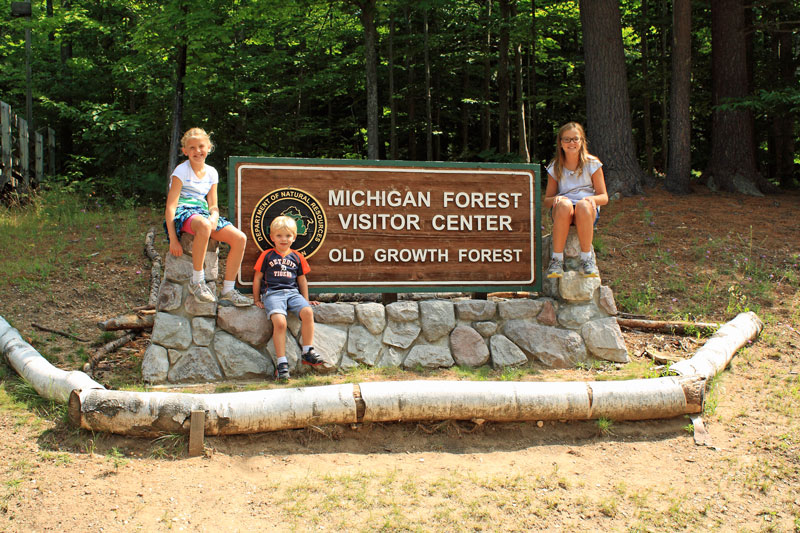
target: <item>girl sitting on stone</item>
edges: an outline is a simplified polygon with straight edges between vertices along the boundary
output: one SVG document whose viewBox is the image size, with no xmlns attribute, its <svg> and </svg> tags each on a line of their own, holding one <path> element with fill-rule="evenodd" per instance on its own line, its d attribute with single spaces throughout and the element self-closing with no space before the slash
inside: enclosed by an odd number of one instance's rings
<svg viewBox="0 0 800 533">
<path fill-rule="evenodd" d="M 217 199 L 218 174 L 215 168 L 205 164 L 206 157 L 214 148 L 209 136 L 202 128 L 192 128 L 185 133 L 181 141 L 182 152 L 188 159 L 176 167 L 171 176 L 165 211 L 165 226 L 169 239 L 169 252 L 179 258 L 183 253 L 179 235 L 184 232 L 194 235 L 192 250 L 193 274 L 188 290 L 200 302 L 214 302 L 218 299 L 205 283 L 204 264 L 209 238 L 230 244 L 230 251 L 227 258 L 223 286 L 220 292 L 219 305 L 250 306 L 253 301 L 235 290 L 235 277 L 240 267 L 246 243 L 246 235 L 219 214 Z"/>
<path fill-rule="evenodd" d="M 601 161 L 588 152 L 586 138 L 583 127 L 578 122 L 569 122 L 560 128 L 556 137 L 556 155 L 547 168 L 548 176 L 544 203 L 545 207 L 550 208 L 553 222 L 552 231 L 552 258 L 546 273 L 547 278 L 559 278 L 563 276 L 564 268 L 564 251 L 570 226 L 575 224 L 581 249 L 581 262 L 582 272 L 585 277 L 598 277 L 599 273 L 592 250 L 593 232 L 594 226 L 599 216 L 600 206 L 608 204 L 608 198 Z"/>
</svg>

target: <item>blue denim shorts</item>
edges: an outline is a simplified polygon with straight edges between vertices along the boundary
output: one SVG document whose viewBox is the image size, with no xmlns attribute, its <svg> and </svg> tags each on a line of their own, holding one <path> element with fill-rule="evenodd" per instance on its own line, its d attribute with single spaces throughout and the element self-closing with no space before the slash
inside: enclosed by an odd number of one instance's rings
<svg viewBox="0 0 800 533">
<path fill-rule="evenodd" d="M 293 312 L 299 316 L 299 312 L 305 307 L 310 307 L 309 303 L 300 293 L 298 289 L 279 289 L 277 290 L 268 290 L 262 297 L 262 302 L 269 317 L 273 314 L 278 314 L 287 315 L 287 310 Z"/>
</svg>

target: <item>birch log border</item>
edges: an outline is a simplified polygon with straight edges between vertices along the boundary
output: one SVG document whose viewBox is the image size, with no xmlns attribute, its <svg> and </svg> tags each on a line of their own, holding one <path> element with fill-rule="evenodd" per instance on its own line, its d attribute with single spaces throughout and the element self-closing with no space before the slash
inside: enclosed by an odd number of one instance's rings
<svg viewBox="0 0 800 533">
<path fill-rule="evenodd" d="M 721 327 L 692 358 L 671 366 L 679 375 L 652 379 L 593 382 L 508 382 L 428 381 L 377 382 L 214 394 L 118 391 L 107 390 L 80 371 L 66 372 L 52 366 L 0 316 L 0 350 L 18 373 L 31 383 L 41 396 L 67 402 L 70 422 L 83 429 L 136 436 L 156 436 L 168 433 L 188 433 L 193 409 L 206 412 L 204 431 L 206 435 L 244 434 L 321 425 L 366 422 L 479 419 L 492 421 L 583 420 L 606 418 L 620 421 L 665 418 L 702 412 L 707 381 L 726 367 L 737 350 L 759 334 L 764 325 L 753 312 L 741 314 Z"/>
</svg>

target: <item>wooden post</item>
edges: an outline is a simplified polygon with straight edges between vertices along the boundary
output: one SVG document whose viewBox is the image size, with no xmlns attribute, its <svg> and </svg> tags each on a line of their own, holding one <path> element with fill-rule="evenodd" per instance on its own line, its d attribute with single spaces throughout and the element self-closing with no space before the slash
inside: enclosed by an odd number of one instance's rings
<svg viewBox="0 0 800 533">
<path fill-rule="evenodd" d="M 2 152 L 0 162 L 0 167 L 2 167 L 2 172 L 0 175 L 0 187 L 12 181 L 13 177 L 12 170 L 12 146 L 11 123 L 11 109 L 9 105 L 4 102 L 0 102 L 0 143 Z"/>
<path fill-rule="evenodd" d="M 44 151 L 43 134 L 36 132 L 34 135 L 34 153 L 35 159 L 34 166 L 35 182 L 40 184 L 43 180 L 44 174 Z"/>
<path fill-rule="evenodd" d="M 55 134 L 55 129 L 48 127 L 47 130 L 47 137 L 48 159 L 48 174 L 50 177 L 54 177 L 56 173 L 56 168 L 55 147 L 56 143 Z"/>
<path fill-rule="evenodd" d="M 205 411 L 201 410 L 191 410 L 191 416 L 188 453 L 190 457 L 195 457 L 203 455 L 204 451 L 204 437 Z"/>
<path fill-rule="evenodd" d="M 19 155 L 21 171 L 23 178 L 24 191 L 28 190 L 30 182 L 30 167 L 29 144 L 29 137 L 28 124 L 26 120 L 18 116 L 17 118 L 19 149 Z"/>
</svg>

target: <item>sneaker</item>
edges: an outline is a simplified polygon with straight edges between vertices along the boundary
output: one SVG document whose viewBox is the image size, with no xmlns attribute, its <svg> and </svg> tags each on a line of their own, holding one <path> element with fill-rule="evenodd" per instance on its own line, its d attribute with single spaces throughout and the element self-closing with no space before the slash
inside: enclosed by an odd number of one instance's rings
<svg viewBox="0 0 800 533">
<path fill-rule="evenodd" d="M 582 261 L 582 271 L 584 277 L 599 277 L 599 271 L 596 264 L 594 256 L 586 260 Z"/>
<path fill-rule="evenodd" d="M 302 364 L 316 367 L 317 366 L 322 365 L 326 362 L 314 351 L 313 347 L 306 352 L 302 354 Z"/>
<path fill-rule="evenodd" d="M 288 362 L 277 363 L 277 367 L 275 373 L 275 378 L 282 381 L 290 378 L 289 366 Z"/>
<path fill-rule="evenodd" d="M 245 296 L 235 289 L 231 289 L 230 291 L 220 295 L 219 301 L 219 305 L 227 307 L 231 306 L 240 307 L 246 307 L 254 304 L 251 298 Z"/>
<path fill-rule="evenodd" d="M 190 282 L 188 286 L 189 291 L 195 298 L 198 302 L 207 303 L 212 303 L 216 301 L 216 299 L 213 293 L 206 284 L 202 282 L 198 283 Z"/>
<path fill-rule="evenodd" d="M 547 268 L 546 275 L 547 278 L 559 278 L 563 277 L 564 269 L 564 264 L 563 260 L 559 260 L 555 258 L 552 258 L 549 267 Z"/>
</svg>

